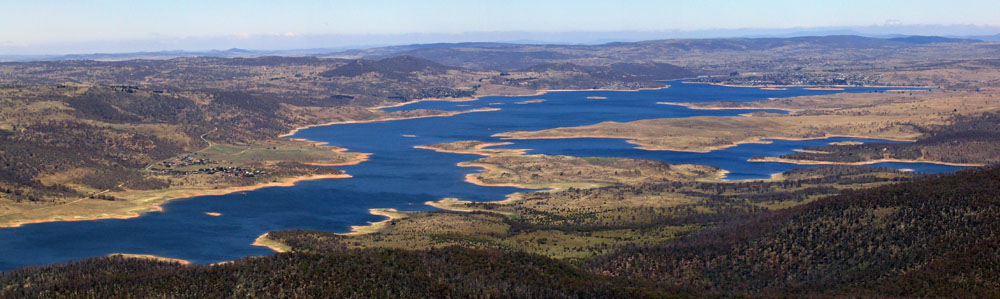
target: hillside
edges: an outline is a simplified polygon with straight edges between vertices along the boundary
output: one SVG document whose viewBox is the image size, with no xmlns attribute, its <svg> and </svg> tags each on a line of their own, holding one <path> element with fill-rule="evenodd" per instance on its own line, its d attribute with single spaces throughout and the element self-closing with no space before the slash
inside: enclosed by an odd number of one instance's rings
<svg viewBox="0 0 1000 299">
<path fill-rule="evenodd" d="M 668 286 L 684 287 L 712 293 L 734 292 L 761 295 L 792 294 L 926 296 L 995 297 L 1000 287 L 1000 211 L 1000 167 L 992 167 L 834 196 L 799 207 L 775 212 L 700 232 L 661 246 L 628 248 L 593 261 L 588 266 L 595 271 L 614 276 L 653 281 Z"/>
<path fill-rule="evenodd" d="M 65 264 L 11 271 L 0 277 L 0 298 L 90 297 L 95 298 L 117 297 L 123 294 L 139 298 L 160 297 L 191 297 L 208 298 L 231 297 L 393 297 L 397 298 L 464 297 L 602 298 L 621 297 L 653 297 L 650 293 L 615 284 L 614 280 L 588 273 L 558 261 L 533 255 L 496 251 L 472 250 L 453 247 L 426 251 L 390 250 L 371 250 L 339 252 L 278 254 L 262 258 L 251 258 L 220 265 L 187 267 L 174 263 L 116 257 L 97 258 Z"/>
</svg>

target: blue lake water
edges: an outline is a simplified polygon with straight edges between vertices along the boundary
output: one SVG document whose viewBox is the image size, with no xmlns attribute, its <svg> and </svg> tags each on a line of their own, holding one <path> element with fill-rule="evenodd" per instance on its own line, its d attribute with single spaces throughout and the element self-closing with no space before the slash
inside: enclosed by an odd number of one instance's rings
<svg viewBox="0 0 1000 299">
<path fill-rule="evenodd" d="M 294 137 L 327 142 L 358 152 L 374 153 L 368 162 L 340 168 L 355 177 L 348 179 L 332 179 L 301 182 L 291 187 L 276 187 L 219 196 L 206 196 L 172 201 L 164 205 L 165 212 L 149 213 L 137 218 L 31 224 L 20 227 L 0 229 L 0 270 L 99 256 L 117 252 L 158 255 L 189 260 L 195 263 L 214 263 L 246 256 L 270 254 L 271 250 L 250 245 L 256 237 L 269 231 L 296 228 L 343 232 L 349 231 L 349 227 L 383 219 L 366 213 L 371 208 L 394 208 L 405 211 L 433 210 L 423 202 L 449 197 L 478 201 L 500 200 L 510 193 L 527 190 L 503 187 L 481 187 L 464 182 L 464 176 L 479 169 L 456 167 L 457 163 L 481 158 L 475 155 L 451 154 L 418 149 L 412 146 L 465 140 L 502 141 L 490 135 L 502 132 L 586 125 L 607 121 L 631 121 L 640 119 L 703 116 L 732 116 L 757 110 L 694 110 L 679 106 L 655 104 L 661 102 L 749 101 L 771 98 L 850 92 L 877 92 L 878 88 L 850 88 L 844 91 L 818 91 L 799 88 L 778 91 L 671 82 L 672 87 L 658 90 L 553 92 L 534 97 L 488 97 L 468 102 L 422 102 L 385 109 L 393 111 L 415 109 L 465 110 L 495 106 L 499 111 L 467 113 L 454 116 L 316 127 L 299 131 Z M 513 140 L 514 144 L 502 147 L 530 149 L 534 153 L 580 156 L 606 156 L 654 159 L 674 163 L 692 163 L 713 165 L 730 171 L 729 179 L 767 178 L 772 174 L 804 166 L 781 163 L 747 162 L 751 156 L 778 156 L 800 148 L 848 140 L 874 142 L 879 140 L 852 138 L 835 138 L 801 141 L 774 141 L 770 144 L 747 144 L 707 153 L 638 150 L 621 139 L 580 138 L 555 140 Z M 930 173 L 955 171 L 958 167 L 921 163 L 881 163 L 874 166 L 912 169 Z M 516 104 L 531 99 L 545 99 L 542 103 Z M 219 212 L 221 217 L 207 216 L 204 212 Z M 591 96 L 602 96 L 608 99 L 586 99 Z"/>
</svg>

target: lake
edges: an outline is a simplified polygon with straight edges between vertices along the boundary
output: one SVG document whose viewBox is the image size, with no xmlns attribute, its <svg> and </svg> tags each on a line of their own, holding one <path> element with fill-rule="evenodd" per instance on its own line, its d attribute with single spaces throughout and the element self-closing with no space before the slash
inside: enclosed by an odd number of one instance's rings
<svg viewBox="0 0 1000 299">
<path fill-rule="evenodd" d="M 275 187 L 219 196 L 206 196 L 170 201 L 164 205 L 164 212 L 149 213 L 137 218 L 30 224 L 21 227 L 0 229 L 0 271 L 30 265 L 38 265 L 117 253 L 149 254 L 188 260 L 194 263 L 212 263 L 272 253 L 269 249 L 249 245 L 260 235 L 269 231 L 294 228 L 346 232 L 350 227 L 384 219 L 367 213 L 370 208 L 393 208 L 403 211 L 434 210 L 423 203 L 449 197 L 478 201 L 502 200 L 509 193 L 529 190 L 505 187 L 481 187 L 464 182 L 465 175 L 480 170 L 455 166 L 460 162 L 482 158 L 475 155 L 453 154 L 413 148 L 413 146 L 466 140 L 505 141 L 490 136 L 502 132 L 595 124 L 599 122 L 698 116 L 733 116 L 759 110 L 695 110 L 656 102 L 750 101 L 774 98 L 849 92 L 878 92 L 880 88 L 849 88 L 844 91 L 827 91 L 792 88 L 785 90 L 767 90 L 674 82 L 670 88 L 638 91 L 588 91 L 554 92 L 528 97 L 485 97 L 476 101 L 462 102 L 426 101 L 385 109 L 391 111 L 415 109 L 467 110 L 494 107 L 500 111 L 466 113 L 453 116 L 326 126 L 301 130 L 292 137 L 327 142 L 357 152 L 373 153 L 369 161 L 357 165 L 340 167 L 354 178 L 305 181 L 290 187 Z M 692 163 L 712 165 L 731 171 L 727 179 L 754 179 L 804 166 L 782 163 L 746 161 L 753 156 L 778 156 L 800 148 L 850 140 L 872 142 L 879 140 L 855 138 L 834 138 L 800 141 L 777 140 L 770 144 L 747 144 L 707 153 L 640 150 L 620 139 L 580 138 L 549 140 L 514 140 L 503 148 L 531 149 L 530 153 L 582 156 L 625 157 L 661 160 L 671 163 Z M 913 169 L 925 173 L 949 172 L 961 168 L 927 163 L 880 163 L 873 166 Z M 535 99 L 545 99 L 537 103 L 517 103 Z M 205 212 L 222 213 L 219 217 L 208 216 Z"/>
</svg>

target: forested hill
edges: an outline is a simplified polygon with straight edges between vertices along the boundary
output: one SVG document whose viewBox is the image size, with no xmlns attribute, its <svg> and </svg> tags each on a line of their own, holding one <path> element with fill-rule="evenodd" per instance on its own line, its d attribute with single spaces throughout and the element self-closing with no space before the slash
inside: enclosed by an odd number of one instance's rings
<svg viewBox="0 0 1000 299">
<path fill-rule="evenodd" d="M 1000 166 L 986 169 L 959 172 L 955 174 L 829 197 L 807 205 L 763 215 L 757 218 L 696 233 L 672 243 L 648 248 L 630 248 L 592 261 L 590 265 L 595 272 L 621 277 L 654 281 L 665 286 L 685 287 L 712 293 L 743 293 L 757 295 L 785 295 L 792 294 L 960 297 L 1000 297 L 1000 191 Z"/>
<path fill-rule="evenodd" d="M 138 298 L 165 297 L 214 298 L 228 297 L 301 298 L 443 298 L 460 297 L 588 298 L 659 297 L 643 290 L 632 289 L 616 284 L 610 279 L 586 272 L 559 261 L 534 255 L 493 250 L 487 251 L 451 247 L 424 251 L 388 250 L 367 250 L 344 252 L 278 254 L 262 258 L 250 258 L 223 265 L 186 267 L 175 263 L 114 257 L 97 258 L 67 264 L 15 270 L 0 278 L 0 298 L 105 298 L 126 296 Z"/>
</svg>

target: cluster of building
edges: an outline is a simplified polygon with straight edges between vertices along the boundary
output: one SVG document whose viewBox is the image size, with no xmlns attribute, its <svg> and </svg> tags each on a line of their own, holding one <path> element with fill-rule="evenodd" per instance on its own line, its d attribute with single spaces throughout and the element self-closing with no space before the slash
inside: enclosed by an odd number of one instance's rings
<svg viewBox="0 0 1000 299">
<path fill-rule="evenodd" d="M 239 167 L 231 167 L 233 166 L 226 167 L 218 166 L 220 167 L 201 168 L 197 170 L 190 171 L 172 170 L 174 169 L 164 170 L 153 170 L 166 174 L 177 175 L 200 174 L 221 174 L 238 177 L 250 178 L 267 175 L 270 173 L 266 171 Z"/>
<path fill-rule="evenodd" d="M 169 168 L 182 167 L 193 165 L 204 165 L 210 163 L 210 159 L 199 158 L 195 158 L 188 154 L 187 156 L 180 158 L 175 159 L 161 162 L 161 163 L 165 168 Z"/>
<path fill-rule="evenodd" d="M 197 158 L 190 155 L 174 159 L 172 160 L 164 161 L 160 163 L 166 170 L 154 170 L 162 173 L 175 175 L 198 174 L 215 174 L 219 173 L 239 177 L 255 177 L 268 174 L 268 171 L 247 168 L 228 166 L 221 166 L 204 168 L 200 168 L 196 170 L 186 171 L 176 169 L 179 168 L 194 165 L 207 165 L 213 162 L 209 159 L 205 158 Z"/>
<path fill-rule="evenodd" d="M 193 172 L 196 173 L 214 174 L 219 173 L 236 176 L 243 177 L 255 177 L 268 174 L 266 171 L 250 169 L 246 169 L 239 167 L 215 167 L 213 168 L 208 168 L 200 169 Z"/>
</svg>

